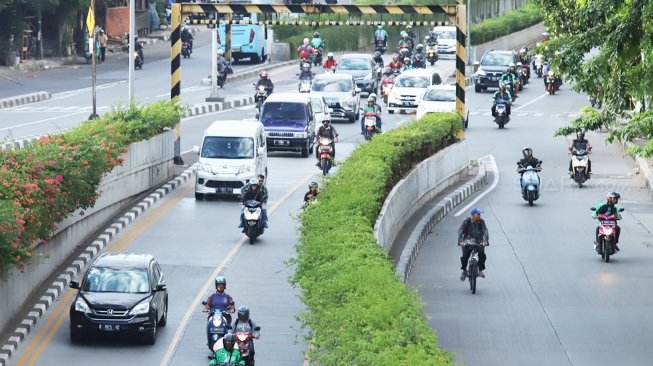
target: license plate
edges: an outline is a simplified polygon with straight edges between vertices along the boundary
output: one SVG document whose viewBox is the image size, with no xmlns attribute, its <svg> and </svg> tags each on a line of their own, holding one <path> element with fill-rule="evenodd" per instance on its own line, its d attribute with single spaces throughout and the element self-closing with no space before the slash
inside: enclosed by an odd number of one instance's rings
<svg viewBox="0 0 653 366">
<path fill-rule="evenodd" d="M 490 77 L 490 80 L 493 81 L 498 81 L 498 77 Z"/>
<path fill-rule="evenodd" d="M 232 49 L 232 53 L 239 53 L 240 51 L 240 49 Z"/>
<path fill-rule="evenodd" d="M 601 221 L 602 226 L 603 225 L 607 225 L 612 226 L 616 225 L 616 221 L 612 220 L 605 220 Z"/>
<path fill-rule="evenodd" d="M 230 193 L 232 192 L 232 188 L 226 187 L 218 187 L 217 189 L 216 187 L 216 192 L 221 193 Z"/>
<path fill-rule="evenodd" d="M 405 106 L 410 106 L 411 104 L 411 102 L 402 102 L 402 105 Z"/>
<path fill-rule="evenodd" d="M 274 145 L 277 146 L 289 146 L 290 142 L 289 140 L 274 140 Z"/>
<path fill-rule="evenodd" d="M 100 330 L 105 331 L 119 331 L 120 329 L 120 325 L 116 324 L 100 324 L 99 327 Z"/>
</svg>

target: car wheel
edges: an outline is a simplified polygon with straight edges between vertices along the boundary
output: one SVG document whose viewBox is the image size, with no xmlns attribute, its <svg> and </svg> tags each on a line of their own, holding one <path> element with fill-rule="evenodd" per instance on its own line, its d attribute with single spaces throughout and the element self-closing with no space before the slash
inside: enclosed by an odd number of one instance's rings
<svg viewBox="0 0 653 366">
<path fill-rule="evenodd" d="M 354 115 L 352 118 L 351 116 L 348 120 L 348 122 L 353 123 L 355 123 L 356 119 L 356 118 Z"/>
<path fill-rule="evenodd" d="M 79 343 L 83 340 L 83 336 L 79 330 L 74 330 L 76 329 L 72 328 L 70 330 L 70 339 L 72 343 Z"/>
<path fill-rule="evenodd" d="M 390 114 L 394 114 L 395 111 L 392 109 L 388 109 L 388 113 Z"/>
<path fill-rule="evenodd" d="M 167 298 L 164 304 L 164 308 L 162 316 L 158 323 L 159 326 L 164 327 L 167 323 L 168 309 L 168 305 Z"/>
<path fill-rule="evenodd" d="M 144 339 L 146 344 L 150 345 L 154 345 L 156 342 L 157 330 L 157 326 L 156 321 L 155 321 L 151 329 L 147 331 L 147 332 Z"/>
<path fill-rule="evenodd" d="M 477 93 L 481 93 L 482 89 L 480 85 L 475 85 L 475 92 Z"/>
<path fill-rule="evenodd" d="M 204 194 L 200 193 L 195 193 L 195 199 L 198 200 L 203 200 L 205 196 Z"/>
<path fill-rule="evenodd" d="M 302 158 L 306 158 L 309 157 L 309 148 L 308 146 L 306 147 L 301 149 L 301 156 Z"/>
</svg>

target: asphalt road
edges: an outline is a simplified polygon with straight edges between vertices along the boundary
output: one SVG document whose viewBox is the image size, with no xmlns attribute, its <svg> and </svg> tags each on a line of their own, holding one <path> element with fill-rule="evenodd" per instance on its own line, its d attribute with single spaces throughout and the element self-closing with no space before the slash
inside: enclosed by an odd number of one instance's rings
<svg viewBox="0 0 653 366">
<path fill-rule="evenodd" d="M 303 309 L 298 290 L 291 287 L 287 280 L 291 272 L 284 263 L 293 257 L 297 234 L 297 216 L 308 181 L 321 179 L 313 158 L 303 159 L 296 154 L 272 153 L 269 159 L 269 172 L 268 176 L 270 227 L 255 245 L 243 244 L 245 238 L 238 228 L 239 203 L 233 200 L 195 201 L 192 180 L 158 203 L 156 207 L 140 217 L 111 243 L 107 251 L 150 252 L 160 261 L 170 294 L 168 325 L 158 331 L 156 346 L 146 346 L 123 340 L 89 340 L 87 344 L 72 345 L 69 340 L 68 311 L 74 292 L 65 291 L 28 336 L 11 361 L 10 365 L 68 364 L 73 357 L 78 364 L 109 365 L 125 365 L 138 363 L 144 365 L 197 365 L 206 363 L 208 353 L 205 336 L 206 315 L 201 312 L 200 301 L 208 296 L 215 275 L 222 272 L 228 279 L 227 291 L 234 297 L 236 304 L 250 306 L 252 317 L 262 328 L 262 337 L 256 343 L 256 359 L 262 365 L 302 365 L 302 353 L 306 348 L 302 331 L 294 317 Z M 235 110 L 185 119 L 182 123 L 182 152 L 199 144 L 204 129 L 216 120 L 240 120 L 254 117 L 255 111 L 251 105 Z M 362 141 L 359 124 L 335 123 L 341 139 L 338 145 L 338 159 L 343 159 Z M 296 65 L 270 72 L 276 91 L 295 91 L 297 86 Z M 384 129 L 393 128 L 411 119 L 411 114 L 383 115 Z M 453 60 L 438 62 L 435 66 L 444 75 L 453 72 Z M 243 80 L 238 86 L 248 91 L 253 80 Z"/>
<path fill-rule="evenodd" d="M 456 245 L 458 225 L 468 213 L 469 206 L 458 216 L 451 214 L 435 227 L 422 248 L 411 274 L 410 283 L 417 286 L 426 304 L 426 314 L 437 333 L 439 345 L 457 354 L 457 360 L 466 365 L 592 366 L 603 365 L 650 365 L 653 354 L 652 312 L 653 296 L 650 291 L 652 250 L 653 205 L 631 159 L 615 146 L 606 146 L 603 142 L 605 134 L 591 133 L 586 135 L 593 144 L 593 178 L 580 190 L 566 174 L 569 159 L 566 153 L 567 138 L 552 138 L 554 129 L 566 124 L 587 102 L 585 97 L 575 93 L 565 84 L 556 96 L 545 95 L 540 78 L 527 87 L 513 107 L 513 118 L 504 130 L 499 130 L 489 115 L 491 93 L 476 94 L 469 88 L 470 127 L 466 132 L 474 157 L 495 156 L 499 176 L 497 185 L 474 205 L 483 210 L 490 234 L 486 279 L 479 279 L 476 296 L 471 294 L 468 283 L 459 282 L 460 250 Z M 606 265 L 593 250 L 595 224 L 589 208 L 605 198 L 606 193 L 613 190 L 621 193 L 621 204 L 625 209 L 620 242 L 621 251 Z M 525 146 L 533 147 L 535 156 L 544 161 L 541 175 L 544 190 L 532 208 L 521 198 L 515 164 Z"/>
</svg>

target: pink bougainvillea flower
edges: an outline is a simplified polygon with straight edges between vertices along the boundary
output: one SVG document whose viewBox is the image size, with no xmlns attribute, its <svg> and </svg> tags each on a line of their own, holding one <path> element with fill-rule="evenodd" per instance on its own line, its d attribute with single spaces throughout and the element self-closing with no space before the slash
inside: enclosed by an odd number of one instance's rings
<svg viewBox="0 0 653 366">
<path fill-rule="evenodd" d="M 55 178 L 57 182 L 62 182 L 63 180 L 63 176 L 61 175 L 57 175 Z"/>
</svg>

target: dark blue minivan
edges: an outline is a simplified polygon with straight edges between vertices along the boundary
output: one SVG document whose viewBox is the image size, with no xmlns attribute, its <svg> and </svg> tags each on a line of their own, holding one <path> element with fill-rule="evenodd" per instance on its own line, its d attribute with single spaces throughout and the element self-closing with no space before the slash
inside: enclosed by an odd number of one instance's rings
<svg viewBox="0 0 653 366">
<path fill-rule="evenodd" d="M 289 93 L 273 93 L 266 100 L 261 109 L 259 120 L 264 126 L 267 148 L 267 152 L 284 151 L 300 152 L 302 157 L 307 157 L 313 153 L 315 130 L 315 117 L 312 108 L 311 100 L 309 94 Z"/>
</svg>

